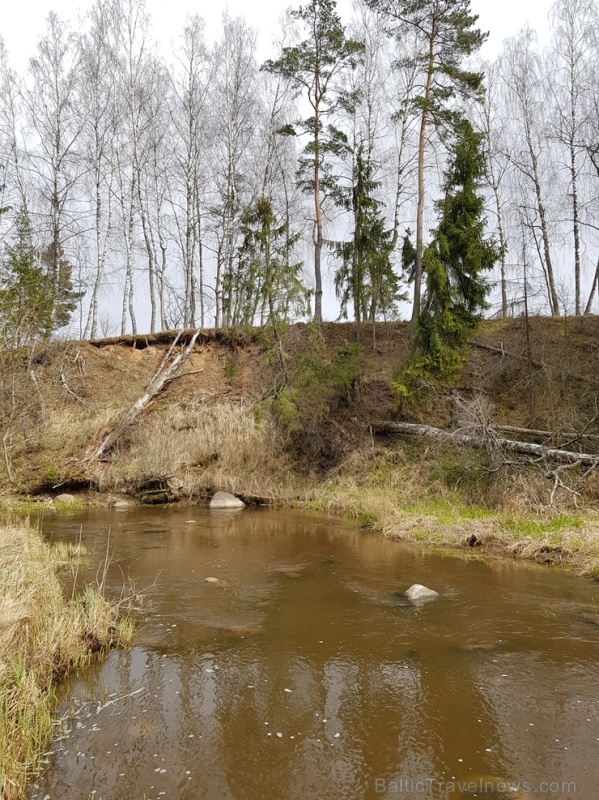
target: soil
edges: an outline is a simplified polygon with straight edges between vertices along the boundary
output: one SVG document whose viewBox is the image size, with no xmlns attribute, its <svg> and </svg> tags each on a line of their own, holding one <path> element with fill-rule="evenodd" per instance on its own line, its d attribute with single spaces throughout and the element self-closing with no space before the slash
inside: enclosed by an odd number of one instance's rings
<svg viewBox="0 0 599 800">
<path fill-rule="evenodd" d="M 408 323 L 377 323 L 376 350 L 371 349 L 371 325 L 361 326 L 362 353 L 358 380 L 354 382 L 351 397 L 338 396 L 321 430 L 318 456 L 308 453 L 309 466 L 324 476 L 372 439 L 370 425 L 395 418 L 445 427 L 455 424 L 456 397 L 468 399 L 483 394 L 494 406 L 494 418 L 501 423 L 561 432 L 577 430 L 599 435 L 597 400 L 599 392 L 599 317 L 589 316 L 577 319 L 532 318 L 484 322 L 470 350 L 457 385 L 437 388 L 426 402 L 398 404 L 390 388 L 391 378 L 407 357 L 409 334 Z M 55 472 L 61 477 L 59 491 L 83 487 L 86 479 L 76 467 L 91 439 L 84 423 L 101 416 L 107 425 L 138 398 L 161 363 L 176 333 L 165 332 L 154 335 L 127 336 L 84 342 L 38 343 L 30 350 L 6 354 L 0 363 L 4 386 L 3 427 L 11 426 L 12 439 L 5 453 L 6 473 L 3 492 L 41 492 L 56 488 Z M 266 330 L 252 329 L 248 331 L 203 331 L 182 375 L 172 381 L 136 424 L 140 424 L 157 408 L 223 404 L 252 406 L 272 394 L 275 383 L 273 345 Z M 351 323 L 326 323 L 321 326 L 327 358 L 333 360 L 343 348 L 356 341 L 356 326 Z M 284 345 L 291 362 L 305 347 L 311 326 L 299 324 L 287 328 Z M 65 415 L 71 431 L 51 440 L 36 435 L 50 415 Z M 64 460 L 71 461 L 70 480 L 64 480 Z M 179 343 L 187 342 L 192 332 L 183 332 Z M 157 503 L 169 499 L 167 492 L 157 497 Z"/>
</svg>

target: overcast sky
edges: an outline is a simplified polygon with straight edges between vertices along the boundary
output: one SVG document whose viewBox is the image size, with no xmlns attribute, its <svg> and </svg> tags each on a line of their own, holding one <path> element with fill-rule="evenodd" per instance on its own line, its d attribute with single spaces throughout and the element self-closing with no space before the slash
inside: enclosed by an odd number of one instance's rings
<svg viewBox="0 0 599 800">
<path fill-rule="evenodd" d="M 228 9 L 230 16 L 244 16 L 247 22 L 260 31 L 260 56 L 271 56 L 270 43 L 277 26 L 277 21 L 285 8 L 302 4 L 285 0 L 258 0 L 257 4 L 242 0 L 212 0 L 208 2 L 189 0 L 145 0 L 153 21 L 152 32 L 165 43 L 178 38 L 187 15 L 198 14 L 206 20 L 209 37 L 217 31 L 222 12 Z M 76 26 L 78 16 L 92 5 L 92 0 L 3 0 L 0 18 L 0 33 L 4 38 L 11 56 L 11 63 L 20 72 L 24 71 L 35 47 L 36 40 L 43 31 L 46 17 L 49 11 L 53 10 Z M 479 16 L 480 27 L 491 32 L 482 54 L 487 59 L 493 58 L 500 48 L 503 39 L 516 33 L 526 23 L 538 31 L 542 41 L 546 38 L 548 12 L 554 0 L 498 0 L 472 0 L 472 8 Z M 351 13 L 351 0 L 338 0 L 338 8 L 345 21 Z"/>
</svg>

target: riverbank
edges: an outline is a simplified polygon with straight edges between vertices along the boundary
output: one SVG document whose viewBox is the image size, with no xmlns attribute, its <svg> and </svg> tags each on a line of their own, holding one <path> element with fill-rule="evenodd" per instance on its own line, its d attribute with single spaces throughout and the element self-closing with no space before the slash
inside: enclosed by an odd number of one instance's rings
<svg viewBox="0 0 599 800">
<path fill-rule="evenodd" d="M 455 385 L 432 387 L 399 402 L 392 383 L 406 351 L 408 329 L 405 323 L 377 324 L 377 348 L 371 350 L 369 326 L 363 326 L 358 343 L 354 324 L 291 325 L 278 343 L 269 329 L 201 332 L 183 367 L 152 396 L 152 389 L 165 364 L 192 341 L 193 332 L 121 337 L 90 342 L 52 342 L 9 353 L 0 362 L 5 384 L 12 387 L 0 404 L 4 434 L 0 456 L 0 503 L 28 511 L 60 508 L 59 495 L 71 492 L 80 504 L 111 505 L 116 499 L 145 504 L 206 502 L 216 490 L 231 491 L 246 502 L 305 507 L 345 515 L 388 536 L 439 546 L 465 547 L 568 566 L 590 576 L 599 574 L 599 469 L 585 464 L 553 462 L 548 458 L 515 454 L 502 446 L 502 436 L 579 453 L 599 453 L 598 391 L 599 317 L 573 319 L 536 318 L 483 322 Z M 393 435 L 380 424 L 399 419 L 468 434 L 484 444 L 481 449 L 423 438 Z M 92 458 L 108 434 L 111 446 Z"/>
<path fill-rule="evenodd" d="M 53 731 L 54 687 L 67 671 L 88 663 L 97 653 L 131 640 L 131 624 L 122 619 L 98 590 L 88 586 L 66 599 L 59 575 L 63 570 L 71 570 L 74 578 L 83 554 L 76 548 L 47 545 L 36 531 L 25 522 L 0 525 L 0 723 L 0 800 L 16 800 L 23 797 L 27 780 L 35 773 L 38 760 Z"/>
<path fill-rule="evenodd" d="M 294 508 L 348 518 L 362 528 L 376 532 L 388 538 L 436 548 L 476 552 L 482 557 L 502 556 L 569 570 L 594 581 L 599 581 L 599 512 L 591 508 L 575 509 L 536 508 L 530 511 L 524 503 L 498 508 L 466 502 L 460 494 L 434 482 L 426 488 L 418 485 L 417 473 L 408 469 L 367 471 L 363 481 L 345 475 L 303 487 L 297 494 L 261 496 L 259 503 L 277 508 Z M 76 513 L 86 508 L 117 507 L 120 514 L 139 505 L 135 500 L 118 495 L 97 493 L 76 498 L 71 502 L 54 502 L 51 497 L 33 499 L 13 498 L 9 503 L 13 515 L 34 516 L 63 513 Z M 242 496 L 251 503 L 258 502 L 256 497 Z M 191 505 L 203 502 L 195 499 Z"/>
<path fill-rule="evenodd" d="M 383 489 L 366 489 L 345 484 L 328 490 L 315 492 L 313 499 L 300 504 L 304 507 L 349 517 L 365 528 L 374 530 L 389 538 L 437 548 L 479 552 L 480 556 L 503 556 L 568 569 L 592 580 L 599 580 L 599 514 L 590 510 L 569 512 L 523 513 L 496 510 L 445 498 L 399 503 L 395 494 Z"/>
</svg>

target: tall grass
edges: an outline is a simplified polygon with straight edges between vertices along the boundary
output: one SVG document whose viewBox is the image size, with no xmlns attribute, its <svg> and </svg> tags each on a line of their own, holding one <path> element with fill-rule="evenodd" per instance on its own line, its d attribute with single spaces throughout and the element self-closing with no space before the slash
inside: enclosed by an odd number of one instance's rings
<svg viewBox="0 0 599 800">
<path fill-rule="evenodd" d="M 275 426 L 268 416 L 258 420 L 253 409 L 246 405 L 224 402 L 211 405 L 164 406 L 157 409 L 132 430 L 128 444 L 102 473 L 99 482 L 104 490 L 127 490 L 147 476 L 169 477 L 181 495 L 191 499 L 207 489 L 220 489 L 242 494 L 268 497 L 276 501 L 297 494 L 299 479 L 294 475 L 288 458 L 283 452 Z"/>
<path fill-rule="evenodd" d="M 86 663 L 96 652 L 125 641 L 131 632 L 130 624 L 117 618 L 115 611 L 99 592 L 88 586 L 81 596 L 66 600 L 57 573 L 63 565 L 73 565 L 80 556 L 76 548 L 60 547 L 50 548 L 29 525 L 20 523 L 0 527 L 0 800 L 14 800 L 23 797 L 27 780 L 35 771 L 37 757 L 51 736 L 54 699 L 53 685 L 68 669 Z"/>
</svg>

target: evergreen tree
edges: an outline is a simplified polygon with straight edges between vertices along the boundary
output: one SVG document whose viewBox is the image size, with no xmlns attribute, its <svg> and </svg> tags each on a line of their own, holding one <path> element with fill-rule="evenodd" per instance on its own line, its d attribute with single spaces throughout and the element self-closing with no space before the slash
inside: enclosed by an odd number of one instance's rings
<svg viewBox="0 0 599 800">
<path fill-rule="evenodd" d="M 49 336 L 53 327 L 53 296 L 51 275 L 44 271 L 37 251 L 33 244 L 30 217 L 26 206 L 22 206 L 17 216 L 14 240 L 6 249 L 0 276 L 0 335 L 2 343 L 17 346 L 29 340 L 40 337 L 44 338 Z"/>
<path fill-rule="evenodd" d="M 16 346 L 32 339 L 49 337 L 53 330 L 67 325 L 82 294 L 74 291 L 71 279 L 71 267 L 61 247 L 55 259 L 52 244 L 41 252 L 34 246 L 31 222 L 27 207 L 23 205 L 18 212 L 15 223 L 15 231 L 12 243 L 6 246 L 0 270 L 0 333 L 2 341 Z M 59 266 L 57 293 L 54 290 L 54 267 L 57 262 Z"/>
<path fill-rule="evenodd" d="M 330 167 L 327 175 L 327 157 L 344 146 L 343 135 L 332 126 L 325 126 L 324 122 L 334 111 L 340 99 L 339 94 L 335 92 L 334 81 L 343 68 L 360 56 L 364 49 L 363 43 L 347 38 L 336 8 L 336 0 L 311 0 L 307 5 L 291 11 L 291 16 L 303 24 L 310 32 L 310 36 L 298 45 L 284 47 L 280 59 L 267 61 L 263 67 L 266 71 L 286 77 L 298 93 L 305 92 L 312 111 L 311 117 L 285 127 L 280 131 L 294 136 L 297 132 L 309 135 L 310 139 L 304 151 L 305 157 L 300 167 L 301 184 L 313 195 L 315 214 L 314 245 L 315 297 L 314 318 L 316 322 L 322 321 L 322 288 L 321 257 L 324 240 L 322 201 L 324 192 L 331 189 Z M 306 167 L 311 167 L 311 176 L 307 180 L 305 175 Z"/>
<path fill-rule="evenodd" d="M 359 327 L 361 322 L 367 319 L 373 323 L 373 348 L 376 342 L 375 325 L 377 315 L 393 316 L 397 311 L 397 303 L 405 298 L 400 292 L 398 276 L 394 273 L 391 261 L 392 246 L 392 231 L 387 230 L 379 201 L 375 198 L 374 193 L 378 185 L 372 178 L 372 165 L 363 159 L 362 147 L 359 147 L 356 156 L 350 206 L 354 221 L 353 238 L 349 241 L 334 244 L 334 251 L 342 263 L 335 276 L 336 293 L 341 302 L 341 315 L 347 317 L 348 306 L 351 301 L 359 339 Z"/>
<path fill-rule="evenodd" d="M 260 322 L 275 325 L 279 322 L 286 322 L 295 316 L 303 316 L 309 309 L 309 294 L 301 280 L 302 262 L 293 261 L 293 251 L 300 234 L 291 235 L 286 225 L 279 222 L 270 199 L 262 196 L 242 216 L 241 229 L 243 240 L 238 253 L 238 267 L 236 277 L 236 292 L 231 292 L 224 285 L 225 295 L 237 297 L 232 314 L 233 323 L 253 325 L 258 317 Z"/>
<path fill-rule="evenodd" d="M 481 146 L 482 134 L 475 132 L 468 120 L 461 120 L 456 127 L 450 163 L 445 174 L 444 198 L 436 203 L 440 220 L 432 241 L 425 251 L 423 261 L 426 284 L 425 295 L 419 320 L 416 358 L 407 372 L 413 375 L 424 373 L 440 380 L 452 380 L 461 362 L 468 343 L 476 329 L 485 305 L 485 298 L 488 288 L 484 275 L 493 268 L 500 254 L 494 240 L 485 238 L 484 200 L 479 191 L 485 168 L 484 157 Z"/>
<path fill-rule="evenodd" d="M 48 275 L 56 275 L 56 279 L 52 281 L 53 289 L 53 328 L 60 328 L 66 326 L 69 322 L 73 313 L 77 307 L 78 301 L 83 297 L 84 292 L 75 292 L 72 280 L 72 267 L 65 255 L 61 244 L 57 245 L 57 253 L 55 244 L 51 243 L 41 252 L 40 259 Z"/>
<path fill-rule="evenodd" d="M 420 119 L 418 149 L 418 192 L 414 273 L 413 322 L 417 323 L 420 313 L 424 247 L 425 165 L 429 123 L 434 126 L 454 124 L 455 98 L 481 94 L 483 74 L 462 68 L 462 61 L 476 52 L 488 36 L 475 27 L 478 17 L 470 13 L 470 0 L 365 0 L 370 7 L 382 12 L 393 21 L 395 34 L 400 38 L 408 31 L 415 32 L 418 45 L 415 56 L 406 58 L 406 63 L 419 69 L 422 74 L 422 92 L 411 101 Z"/>
<path fill-rule="evenodd" d="M 468 343 L 476 330 L 484 308 L 488 285 L 483 274 L 493 268 L 500 254 L 495 239 L 485 239 L 484 199 L 479 192 L 485 168 L 485 162 L 481 144 L 484 134 L 476 133 L 468 120 L 462 119 L 456 126 L 450 162 L 445 174 L 444 198 L 436 203 L 439 219 L 432 241 L 425 250 L 423 262 L 426 287 L 411 361 L 405 372 L 404 381 L 391 384 L 399 396 L 404 396 L 424 378 L 449 382 L 455 377 L 465 355 Z M 417 251 L 406 234 L 402 251 L 404 271 L 413 271 Z"/>
</svg>

